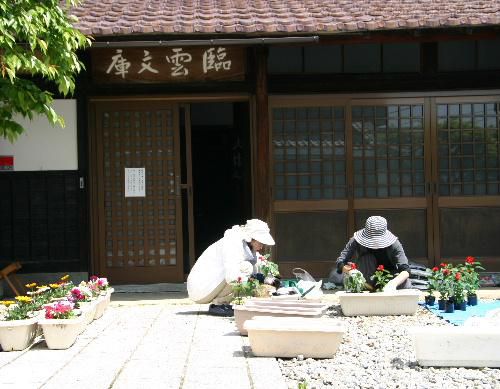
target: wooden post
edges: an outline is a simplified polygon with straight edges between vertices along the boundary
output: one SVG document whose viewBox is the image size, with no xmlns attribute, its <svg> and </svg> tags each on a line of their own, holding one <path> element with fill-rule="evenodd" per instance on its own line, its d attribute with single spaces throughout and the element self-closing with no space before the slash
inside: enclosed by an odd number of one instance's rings
<svg viewBox="0 0 500 389">
<path fill-rule="evenodd" d="M 255 216 L 265 221 L 270 221 L 270 203 L 271 199 L 270 182 L 271 177 L 269 172 L 270 162 L 268 98 L 267 81 L 267 56 L 268 52 L 266 47 L 258 47 L 255 52 L 256 76 L 256 136 L 255 151 L 254 155 L 256 159 L 254 163 L 255 170 L 254 181 L 254 196 Z"/>
</svg>

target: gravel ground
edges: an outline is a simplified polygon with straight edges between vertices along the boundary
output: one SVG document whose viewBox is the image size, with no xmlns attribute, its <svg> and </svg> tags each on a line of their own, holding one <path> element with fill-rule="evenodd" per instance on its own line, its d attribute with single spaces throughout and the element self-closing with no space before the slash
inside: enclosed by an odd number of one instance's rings
<svg viewBox="0 0 500 389">
<path fill-rule="evenodd" d="M 500 389 L 500 369 L 480 368 L 436 368 L 420 367 L 415 360 L 412 341 L 407 334 L 406 328 L 415 325 L 454 326 L 439 318 L 420 306 L 414 316 L 386 316 L 344 317 L 340 310 L 340 306 L 337 304 L 332 306 L 328 312 L 329 316 L 339 318 L 345 326 L 347 331 L 334 359 L 305 359 L 299 358 L 277 360 L 289 387 L 296 389 L 300 382 L 306 382 L 307 389 L 332 388 L 438 388 L 442 389 L 455 388 L 491 388 Z"/>
</svg>

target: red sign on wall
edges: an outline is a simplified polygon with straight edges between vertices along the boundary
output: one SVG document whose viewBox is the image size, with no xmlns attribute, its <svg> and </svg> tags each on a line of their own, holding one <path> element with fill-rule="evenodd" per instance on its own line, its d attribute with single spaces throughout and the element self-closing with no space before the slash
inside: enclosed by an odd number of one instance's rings
<svg viewBox="0 0 500 389">
<path fill-rule="evenodd" d="M 13 171 L 14 169 L 14 156 L 0 156 L 0 171 Z"/>
</svg>

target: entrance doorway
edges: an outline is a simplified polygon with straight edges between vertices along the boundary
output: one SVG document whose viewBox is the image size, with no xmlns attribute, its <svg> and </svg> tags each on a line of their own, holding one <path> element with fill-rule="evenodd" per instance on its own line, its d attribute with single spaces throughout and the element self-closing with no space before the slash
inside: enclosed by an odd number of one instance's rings
<svg viewBox="0 0 500 389">
<path fill-rule="evenodd" d="M 182 104 L 166 100 L 146 101 L 119 100 L 91 102 L 90 160 L 91 164 L 91 211 L 93 272 L 106 276 L 114 284 L 127 283 L 182 282 L 198 256 L 230 226 L 244 222 L 251 214 L 251 165 L 249 103 L 245 102 L 219 102 Z"/>
<path fill-rule="evenodd" d="M 226 229 L 233 225 L 244 223 L 251 214 L 251 167 L 249 105 L 245 102 L 211 102 L 189 104 L 189 119 L 185 122 L 190 124 L 192 184 L 193 190 L 193 213 L 194 235 L 193 239 L 194 249 L 194 256 L 184 261 L 184 272 L 188 273 L 190 267 L 206 248 L 221 237 Z M 185 129 L 189 132 L 189 126 L 184 125 Z"/>
</svg>

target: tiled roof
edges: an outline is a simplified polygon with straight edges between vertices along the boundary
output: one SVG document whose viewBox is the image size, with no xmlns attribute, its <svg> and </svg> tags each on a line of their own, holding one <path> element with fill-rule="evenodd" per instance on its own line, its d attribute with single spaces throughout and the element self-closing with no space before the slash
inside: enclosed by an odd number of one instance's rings
<svg viewBox="0 0 500 389">
<path fill-rule="evenodd" d="M 331 34 L 362 31 L 414 29 L 449 27 L 500 25 L 500 0 L 243 0 L 85 0 L 83 4 L 73 9 L 72 13 L 80 19 L 76 25 L 83 33 L 95 36 L 104 36 L 130 34 L 214 34 L 263 35 L 287 35 L 311 33 L 320 34 Z"/>
</svg>

